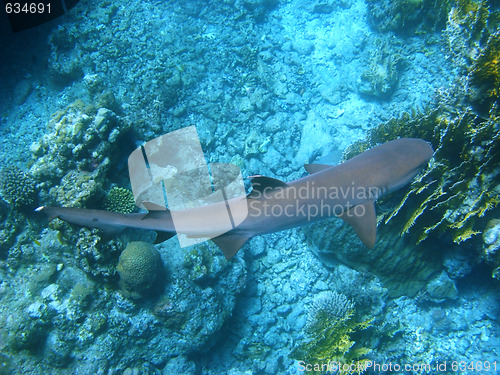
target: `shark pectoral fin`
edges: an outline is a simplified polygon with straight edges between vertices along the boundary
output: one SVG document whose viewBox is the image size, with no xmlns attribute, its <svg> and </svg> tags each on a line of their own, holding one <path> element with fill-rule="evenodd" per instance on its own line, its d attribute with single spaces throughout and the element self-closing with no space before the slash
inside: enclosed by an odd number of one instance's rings
<svg viewBox="0 0 500 375">
<path fill-rule="evenodd" d="M 211 239 L 222 251 L 225 257 L 228 261 L 238 252 L 238 250 L 252 237 L 235 234 L 226 233 Z"/>
<path fill-rule="evenodd" d="M 154 242 L 154 244 L 158 244 L 163 242 L 169 239 L 175 235 L 176 233 L 157 231 L 156 232 L 157 236 Z"/>
<path fill-rule="evenodd" d="M 269 192 L 275 189 L 280 189 L 288 187 L 286 183 L 280 180 L 269 177 L 258 175 L 248 177 L 251 179 L 252 186 L 252 190 L 247 196 L 247 198 L 252 199 L 257 199 L 267 192 Z"/>
<path fill-rule="evenodd" d="M 376 238 L 377 221 L 376 216 L 374 202 L 371 199 L 363 204 L 354 207 L 338 216 L 352 226 L 357 235 L 365 246 L 370 249 L 374 247 Z"/>
<path fill-rule="evenodd" d="M 324 170 L 329 169 L 333 167 L 333 165 L 321 164 L 305 164 L 304 167 L 309 174 L 312 174 L 320 172 Z"/>
</svg>

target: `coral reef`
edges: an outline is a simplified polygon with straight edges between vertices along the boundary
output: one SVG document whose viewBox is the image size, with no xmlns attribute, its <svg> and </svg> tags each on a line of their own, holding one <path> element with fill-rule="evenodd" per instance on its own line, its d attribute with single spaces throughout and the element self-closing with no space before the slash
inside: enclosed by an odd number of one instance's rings
<svg viewBox="0 0 500 375">
<path fill-rule="evenodd" d="M 448 13 L 453 3 L 453 0 L 444 0 L 440 1 L 426 0 L 374 0 L 368 2 L 368 17 L 369 21 L 374 28 L 379 31 L 393 31 L 405 35 L 410 35 L 437 30 L 444 26 Z"/>
<path fill-rule="evenodd" d="M 480 102 L 482 106 L 488 108 L 494 104 L 500 107 L 500 31 L 498 31 L 489 36 L 485 46 L 481 51 L 480 55 L 476 58 L 470 72 L 471 83 L 477 87 L 479 92 L 475 93 L 473 99 L 474 102 Z"/>
<path fill-rule="evenodd" d="M 157 289 L 161 289 L 162 278 L 164 267 L 160 255 L 154 246 L 146 242 L 136 241 L 128 244 L 119 257 L 119 261 L 117 267 L 117 271 L 120 276 L 120 284 L 122 292 L 127 296 L 134 299 L 142 298 L 148 294 L 153 286 Z"/>
<path fill-rule="evenodd" d="M 402 47 L 379 39 L 377 42 L 378 47 L 373 50 L 370 57 L 367 68 L 362 72 L 358 90 L 363 95 L 376 98 L 383 98 L 387 99 L 395 89 L 398 82 L 401 68 L 403 60 Z"/>
<path fill-rule="evenodd" d="M 113 187 L 106 195 L 104 201 L 104 205 L 106 210 L 115 212 L 120 213 L 132 213 L 136 208 L 134 196 L 132 192 L 128 189 L 120 187 Z"/>
<path fill-rule="evenodd" d="M 481 90 L 491 94 L 497 81 L 495 77 L 498 57 L 497 53 L 498 49 L 498 28 L 500 24 L 500 10 L 490 10 L 487 1 L 457 0 L 455 6 L 450 10 L 444 33 L 444 43 L 454 64 L 463 71 L 470 74 L 469 80 L 473 86 L 485 86 Z"/>
<path fill-rule="evenodd" d="M 6 218 L 0 222 L 0 259 L 5 259 L 8 255 L 13 253 L 12 249 L 16 241 L 17 236 L 21 233 L 26 224 L 25 218 L 23 218 L 21 213 L 15 210 L 7 211 Z"/>
<path fill-rule="evenodd" d="M 332 372 L 340 374 L 362 373 L 368 360 L 361 358 L 372 351 L 354 340 L 354 336 L 359 336 L 360 332 L 370 326 L 372 319 L 367 319 L 361 322 L 356 319 L 354 304 L 345 295 L 334 292 L 328 292 L 317 296 L 309 310 L 306 328 L 308 341 L 297 347 L 292 353 L 292 357 L 309 364 L 315 364 L 309 373 L 318 374 L 324 374 Z M 341 364 L 337 369 L 334 364 Z M 333 365 L 333 368 L 327 367 Z"/>
<path fill-rule="evenodd" d="M 192 250 L 189 251 L 184 258 L 183 265 L 188 272 L 188 276 L 190 280 L 202 283 L 211 280 L 216 279 L 225 267 L 227 263 L 224 257 L 221 256 L 220 251 L 216 245 L 211 242 L 204 242 L 193 246 Z"/>
<path fill-rule="evenodd" d="M 76 263 L 78 267 L 94 278 L 100 279 L 107 281 L 114 279 L 116 272 L 116 266 L 120 252 L 122 248 L 120 243 L 116 241 L 103 241 L 98 230 L 94 229 L 81 228 L 76 237 Z M 62 232 L 59 232 L 59 238 L 62 238 L 64 231 L 61 227 Z"/>
<path fill-rule="evenodd" d="M 446 234 L 456 243 L 461 243 L 484 230 L 488 211 L 494 209 L 500 201 L 498 187 L 500 176 L 500 169 L 493 156 L 499 153 L 500 129 L 495 115 L 487 119 L 483 119 L 467 109 L 460 113 L 455 113 L 453 117 L 441 112 L 439 108 L 422 114 L 405 114 L 399 119 L 394 119 L 372 130 L 365 141 L 358 142 L 346 154 L 347 158 L 354 154 L 353 150 L 368 148 L 401 136 L 422 138 L 430 142 L 435 150 L 434 157 L 428 168 L 419 177 L 415 179 L 394 208 L 389 211 L 381 211 L 380 221 L 386 224 L 390 221 L 392 226 L 402 234 L 409 233 L 417 244 L 432 235 L 437 236 Z M 391 200 L 395 203 L 395 195 L 382 199 L 382 203 Z"/>
<path fill-rule="evenodd" d="M 460 243 L 484 231 L 487 220 L 500 201 L 499 185 L 500 169 L 494 161 L 494 155 L 498 155 L 500 133 L 498 111 L 498 103 L 500 32 L 489 32 L 496 29 L 500 21 L 499 12 L 490 12 L 485 2 L 461 0 L 450 12 L 445 33 L 446 44 L 455 62 L 464 70 L 464 76 L 456 82 L 453 88 L 439 93 L 435 102 L 422 112 L 405 113 L 398 119 L 393 119 L 370 131 L 366 140 L 353 144 L 344 156 L 348 158 L 365 149 L 401 136 L 422 138 L 430 142 L 435 150 L 434 159 L 427 170 L 414 181 L 394 210 L 383 213 L 381 218 L 384 223 L 399 221 L 400 233 L 412 233 L 417 243 L 431 236 L 448 235 L 455 243 Z M 478 115 L 469 107 L 471 103 L 482 115 Z"/>
<path fill-rule="evenodd" d="M 19 168 L 15 166 L 10 166 L 2 169 L 0 183 L 0 189 L 5 200 L 9 202 L 14 208 L 24 210 L 32 209 L 37 203 L 38 194 L 35 181 L 31 176 L 24 172 Z"/>
<path fill-rule="evenodd" d="M 500 280 L 500 219 L 493 219 L 489 221 L 483 234 L 483 246 L 484 258 L 486 259 L 487 263 L 491 265 L 493 269 L 492 273 L 492 277 Z"/>
<path fill-rule="evenodd" d="M 113 96 L 105 93 L 92 105 L 88 105 L 79 100 L 53 115 L 48 124 L 49 131 L 38 141 L 32 144 L 30 148 L 33 155 L 33 164 L 29 171 L 39 183 L 42 199 L 46 203 L 56 203 L 63 206 L 71 206 L 82 207 L 102 194 L 102 187 L 105 183 L 112 165 L 115 169 L 122 154 L 125 150 L 119 146 L 119 141 L 128 130 L 129 126 L 109 108 L 115 108 L 116 104 Z"/>
</svg>

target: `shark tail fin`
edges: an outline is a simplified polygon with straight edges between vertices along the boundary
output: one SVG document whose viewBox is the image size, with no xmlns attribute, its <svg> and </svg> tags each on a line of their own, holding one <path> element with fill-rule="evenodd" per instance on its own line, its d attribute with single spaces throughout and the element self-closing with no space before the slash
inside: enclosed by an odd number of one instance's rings
<svg viewBox="0 0 500 375">
<path fill-rule="evenodd" d="M 342 213 L 339 217 L 352 226 L 357 235 L 365 246 L 370 249 L 374 247 L 376 238 L 376 232 L 377 222 L 374 203 L 371 199 L 363 204 L 354 207 Z"/>
<path fill-rule="evenodd" d="M 218 236 L 211 239 L 222 251 L 226 259 L 230 260 L 238 251 L 252 236 L 246 236 L 239 234 L 233 234 L 231 231 Z"/>
</svg>

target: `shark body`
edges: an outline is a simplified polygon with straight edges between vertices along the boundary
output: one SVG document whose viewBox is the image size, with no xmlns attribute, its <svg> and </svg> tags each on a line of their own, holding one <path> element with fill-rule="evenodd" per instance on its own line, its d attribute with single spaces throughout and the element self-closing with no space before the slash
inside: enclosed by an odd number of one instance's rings
<svg viewBox="0 0 500 375">
<path fill-rule="evenodd" d="M 374 203 L 376 199 L 409 183 L 419 171 L 425 167 L 433 155 L 433 148 L 422 139 L 401 138 L 370 149 L 339 165 L 309 164 L 305 166 L 308 176 L 287 183 L 273 178 L 261 176 L 251 176 L 253 190 L 248 195 L 221 202 L 175 212 L 175 225 L 169 210 L 148 202 L 142 203 L 150 212 L 144 213 L 122 214 L 100 210 L 60 207 L 39 207 L 36 211 L 46 214 L 50 220 L 57 218 L 78 225 L 101 229 L 108 238 L 127 228 L 154 230 L 158 233 L 156 242 L 162 242 L 178 233 L 191 237 L 211 238 L 221 249 L 229 261 L 251 237 L 291 228 L 335 216 L 339 217 L 351 225 L 364 245 L 371 249 L 374 245 L 376 237 L 376 217 Z M 234 210 L 245 210 L 246 217 L 242 222 L 228 231 L 227 226 L 228 207 L 231 207 L 231 214 L 236 217 L 242 214 Z"/>
</svg>

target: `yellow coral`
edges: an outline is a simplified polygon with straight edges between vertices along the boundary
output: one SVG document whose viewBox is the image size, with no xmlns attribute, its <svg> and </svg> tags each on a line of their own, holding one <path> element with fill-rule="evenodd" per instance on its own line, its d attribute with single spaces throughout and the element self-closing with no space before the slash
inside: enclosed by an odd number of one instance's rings
<svg viewBox="0 0 500 375">
<path fill-rule="evenodd" d="M 309 364 L 314 364 L 305 370 L 310 374 L 324 374 L 335 370 L 337 374 L 345 375 L 364 372 L 368 359 L 361 358 L 372 351 L 370 349 L 357 344 L 353 337 L 370 326 L 373 319 L 371 318 L 360 322 L 355 319 L 355 313 L 354 304 L 343 295 L 334 292 L 327 294 L 326 298 L 317 300 L 309 312 L 309 316 L 307 329 L 308 335 L 308 341 L 296 348 L 292 353 L 292 357 Z"/>
<path fill-rule="evenodd" d="M 489 38 L 485 48 L 476 60 L 472 68 L 471 75 L 472 73 L 472 82 L 478 85 L 482 85 L 486 86 L 488 96 L 493 97 L 498 97 L 500 89 L 500 31 L 495 32 L 497 33 L 492 34 Z"/>
</svg>

